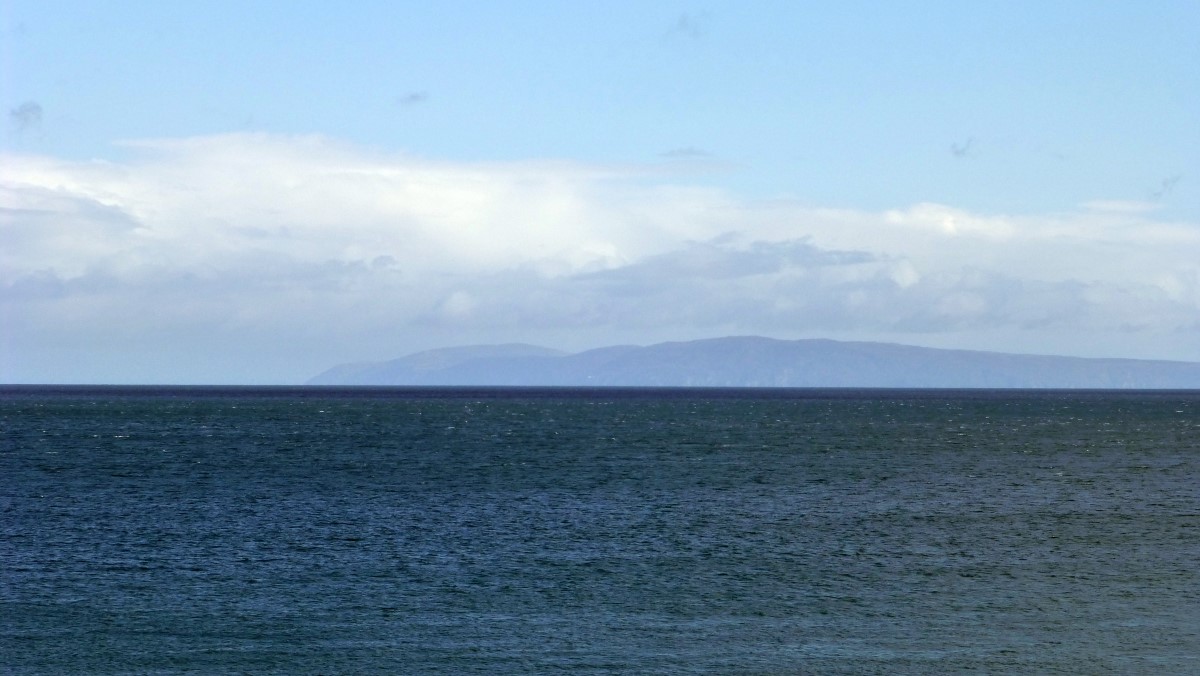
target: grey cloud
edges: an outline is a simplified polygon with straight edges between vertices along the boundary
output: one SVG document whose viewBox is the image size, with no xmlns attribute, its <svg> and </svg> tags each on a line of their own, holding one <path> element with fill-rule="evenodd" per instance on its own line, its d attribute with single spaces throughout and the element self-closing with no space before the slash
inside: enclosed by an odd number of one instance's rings
<svg viewBox="0 0 1200 676">
<path fill-rule="evenodd" d="M 1159 187 L 1150 193 L 1151 200 L 1161 200 L 1172 192 L 1183 177 L 1182 174 L 1177 174 L 1161 180 Z"/>
<path fill-rule="evenodd" d="M 980 331 L 1190 330 L 1196 323 L 1196 306 L 1173 301 L 1157 289 L 1082 282 L 1032 282 L 994 271 L 970 269 L 907 277 L 896 272 L 907 263 L 862 252 L 823 249 L 806 240 L 741 242 L 732 236 L 687 245 L 610 271 L 554 277 L 541 274 L 532 266 L 485 274 L 410 275 L 385 257 L 314 261 L 265 250 L 238 250 L 198 268 L 179 269 L 163 263 L 131 273 L 118 261 L 107 259 L 73 280 L 52 272 L 33 272 L 0 289 L 1 308 L 30 335 L 66 336 L 77 331 L 102 336 L 112 344 L 184 335 L 189 342 L 215 344 L 250 332 L 264 339 L 285 334 L 308 348 L 289 347 L 294 358 L 315 359 L 319 369 L 347 356 L 344 340 L 388 358 L 410 351 L 402 342 L 410 335 L 437 336 L 448 342 L 549 341 L 548 336 L 586 335 L 600 345 L 622 335 L 643 343 L 648 335 L 674 339 L 703 335 L 757 334 L 783 336 L 835 332 L 922 334 Z"/>
<path fill-rule="evenodd" d="M 683 13 L 678 18 L 672 27 L 668 30 L 668 35 L 677 35 L 697 39 L 703 36 L 705 31 L 705 25 L 707 21 L 707 15 L 703 14 L 698 15 Z"/>
<path fill-rule="evenodd" d="M 20 275 L 10 282 L 0 286 L 0 301 L 7 303 L 22 303 L 46 301 L 56 301 L 70 298 L 87 299 L 100 295 L 130 290 L 141 284 L 130 285 L 107 271 L 96 269 L 74 276 L 67 276 L 54 269 L 47 269 L 34 271 Z M 137 295 L 144 298 L 147 291 L 155 290 L 148 287 L 139 291 Z"/>
<path fill-rule="evenodd" d="M 778 242 L 752 242 L 748 247 L 737 247 L 730 235 L 705 242 L 694 242 L 681 249 L 652 257 L 620 268 L 579 275 L 577 279 L 581 281 L 636 288 L 664 280 L 711 279 L 721 280 L 776 273 L 788 269 L 804 269 L 825 266 L 850 265 L 875 261 L 875 257 L 867 252 L 822 250 L 803 239 Z"/>
<path fill-rule="evenodd" d="M 65 191 L 40 188 L 23 188 L 19 191 L 0 186 L 0 197 L 13 197 L 13 203 L 24 203 L 19 207 L 0 207 L 0 223 L 15 230 L 26 226 L 41 230 L 53 223 L 61 223 L 77 229 L 80 222 L 103 223 L 115 229 L 131 229 L 139 225 L 138 221 L 129 213 L 121 208 L 103 203 L 93 198 Z"/>
<path fill-rule="evenodd" d="M 753 242 L 746 246 L 735 246 L 732 237 L 697 243 L 617 269 L 547 280 L 528 273 L 508 273 L 461 286 L 476 300 L 476 321 L 502 327 L 523 326 L 545 328 L 568 325 L 584 328 L 669 329 L 678 333 L 717 327 L 733 332 L 775 332 L 803 324 L 850 325 L 859 320 L 853 311 L 848 312 L 847 295 L 868 286 L 894 287 L 886 263 L 865 252 L 823 250 L 804 240 L 780 242 Z M 839 270 L 851 270 L 845 277 L 862 281 L 838 281 Z"/>
<path fill-rule="evenodd" d="M 10 284 L 0 286 L 0 301 L 38 300 L 55 299 L 65 297 L 68 292 L 66 283 L 53 271 L 41 270 L 19 277 Z"/>
<path fill-rule="evenodd" d="M 96 260 L 128 249 L 136 238 L 135 234 L 142 225 L 135 216 L 119 207 L 102 203 L 90 197 L 65 191 L 39 188 L 10 189 L 0 186 L 0 199 L 15 206 L 0 207 L 0 227 L 3 231 L 3 244 L 0 248 L 0 279 L 12 280 L 16 275 L 42 270 L 79 269 L 81 255 Z"/>
<path fill-rule="evenodd" d="M 17 131 L 22 132 L 37 128 L 41 124 L 43 116 L 43 109 L 41 105 L 34 101 L 28 101 L 10 110 L 9 115 L 10 121 Z"/>
<path fill-rule="evenodd" d="M 424 103 L 429 100 L 429 93 L 422 91 L 416 91 L 412 92 L 409 92 L 399 97 L 397 101 L 401 106 L 412 106 Z"/>
<path fill-rule="evenodd" d="M 12 265 L 7 283 L 0 284 L 0 297 L 10 300 L 75 297 L 79 298 L 112 293 L 143 300 L 158 299 L 166 305 L 174 304 L 173 298 L 192 297 L 229 298 L 236 295 L 271 294 L 301 290 L 303 294 L 355 294 L 365 287 L 401 274 L 395 259 L 381 254 L 370 260 L 307 260 L 273 249 L 270 242 L 250 228 L 233 228 L 229 231 L 243 235 L 234 245 L 198 258 L 162 254 L 125 213 L 81 198 L 73 200 L 59 199 L 55 209 L 0 210 L 0 224 L 5 225 L 5 240 L 17 250 L 40 257 L 43 267 L 20 272 Z M 61 248 L 64 241 L 73 241 L 85 247 L 89 257 L 82 265 L 76 260 L 57 261 L 44 250 Z M 0 264 L 5 256 L 0 250 Z"/>
<path fill-rule="evenodd" d="M 964 143 L 952 143 L 950 149 L 953 156 L 960 159 L 968 157 L 973 155 L 973 152 L 975 140 L 973 137 L 968 137 Z"/>
<path fill-rule="evenodd" d="M 994 271 L 970 269 L 927 275 L 914 281 L 896 272 L 908 263 L 854 251 L 829 251 L 800 240 L 789 242 L 755 242 L 741 248 L 726 242 L 703 242 L 613 270 L 547 279 L 529 271 L 512 271 L 476 279 L 461 278 L 446 286 L 445 298 L 453 292 L 470 299 L 471 312 L 448 318 L 431 311 L 424 324 L 491 329 L 508 336 L 520 331 L 550 331 L 568 326 L 594 333 L 636 332 L 645 335 L 747 334 L 794 335 L 799 332 L 849 332 L 916 334 L 982 331 L 1172 331 L 1195 323 L 1196 307 L 1170 299 L 1156 287 L 1061 281 L 1056 282 L 1024 280 Z"/>
</svg>

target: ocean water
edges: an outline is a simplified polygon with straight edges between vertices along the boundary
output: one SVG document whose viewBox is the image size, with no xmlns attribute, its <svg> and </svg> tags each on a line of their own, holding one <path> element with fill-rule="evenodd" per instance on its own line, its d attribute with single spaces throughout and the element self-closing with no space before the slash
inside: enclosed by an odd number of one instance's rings
<svg viewBox="0 0 1200 676">
<path fill-rule="evenodd" d="M 516 673 L 1071 673 L 1200 673 L 1200 393 L 763 390 L 415 390 L 34 388 L 0 389 L 0 674 L 322 673 L 491 674 Z"/>
</svg>

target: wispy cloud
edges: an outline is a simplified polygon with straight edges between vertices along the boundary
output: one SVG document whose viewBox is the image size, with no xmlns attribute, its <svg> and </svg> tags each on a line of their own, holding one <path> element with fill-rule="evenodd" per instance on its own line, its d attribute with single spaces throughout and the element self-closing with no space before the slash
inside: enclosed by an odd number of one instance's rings
<svg viewBox="0 0 1200 676">
<path fill-rule="evenodd" d="M 1166 197 L 1172 192 L 1183 177 L 1182 174 L 1177 174 L 1162 180 L 1157 188 L 1151 192 L 1150 197 L 1154 200 L 1160 200 Z"/>
<path fill-rule="evenodd" d="M 695 39 L 703 37 L 706 31 L 706 27 L 708 22 L 708 15 L 704 13 L 697 14 L 689 13 L 682 13 L 668 31 L 668 35 L 679 36 Z"/>
<path fill-rule="evenodd" d="M 1161 205 L 1156 204 L 1152 202 L 1123 200 L 1096 200 L 1083 203 L 1081 206 L 1088 210 L 1098 212 L 1123 213 L 1134 214 L 1154 211 L 1159 209 Z"/>
<path fill-rule="evenodd" d="M 428 92 L 422 91 L 413 91 L 401 95 L 397 100 L 398 104 L 402 106 L 413 106 L 425 103 L 430 99 Z"/>
<path fill-rule="evenodd" d="M 9 111 L 9 117 L 11 125 L 19 132 L 25 132 L 36 128 L 40 126 L 43 118 L 43 109 L 41 105 L 34 101 L 27 101 L 19 105 Z"/>
<path fill-rule="evenodd" d="M 953 156 L 960 159 L 969 157 L 973 155 L 975 140 L 973 137 L 969 137 L 964 141 L 960 143 L 956 142 L 951 144 L 950 149 Z"/>
<path fill-rule="evenodd" d="M 691 146 L 686 146 L 670 149 L 659 154 L 662 157 L 672 159 L 683 159 L 706 158 L 711 156 L 710 152 Z"/>
</svg>

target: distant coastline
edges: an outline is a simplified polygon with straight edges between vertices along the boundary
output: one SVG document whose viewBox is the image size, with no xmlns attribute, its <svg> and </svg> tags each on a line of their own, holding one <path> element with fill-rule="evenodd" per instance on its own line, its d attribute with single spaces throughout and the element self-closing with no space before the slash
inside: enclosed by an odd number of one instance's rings
<svg viewBox="0 0 1200 676">
<path fill-rule="evenodd" d="M 665 387 L 758 388 L 872 388 L 1159 389 L 1200 389 L 1200 363 L 1150 360 L 1067 357 L 928 348 L 890 343 L 837 341 L 824 339 L 784 340 L 747 336 L 664 343 L 647 346 L 609 346 L 572 354 L 528 344 L 465 346 L 420 352 L 389 361 L 338 365 L 312 378 L 305 384 L 322 386 Z"/>
</svg>

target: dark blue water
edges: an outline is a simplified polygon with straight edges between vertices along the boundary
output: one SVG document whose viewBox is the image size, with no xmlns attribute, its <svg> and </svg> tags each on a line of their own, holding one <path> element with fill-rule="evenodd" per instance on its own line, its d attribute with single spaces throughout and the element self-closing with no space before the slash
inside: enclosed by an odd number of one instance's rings
<svg viewBox="0 0 1200 676">
<path fill-rule="evenodd" d="M 811 391 L 37 389 L 0 390 L 0 672 L 7 673 L 941 673 L 1198 673 L 1200 662 L 1200 393 L 1102 393 Z"/>
</svg>

